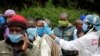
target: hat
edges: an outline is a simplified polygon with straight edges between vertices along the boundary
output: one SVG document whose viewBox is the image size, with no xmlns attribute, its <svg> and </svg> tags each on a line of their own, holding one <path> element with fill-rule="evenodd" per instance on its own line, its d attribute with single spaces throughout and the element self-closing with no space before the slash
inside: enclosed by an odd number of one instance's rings
<svg viewBox="0 0 100 56">
<path fill-rule="evenodd" d="M 84 20 L 86 16 L 87 15 L 82 14 L 81 16 L 80 14 L 80 20 L 84 21 Z"/>
<path fill-rule="evenodd" d="M 98 15 L 94 14 L 95 15 L 87 15 L 85 21 L 85 22 L 90 24 L 94 26 L 93 27 L 97 30 L 100 30 L 100 17 Z"/>
<path fill-rule="evenodd" d="M 16 13 L 14 10 L 10 9 L 9 9 L 5 11 L 4 16 L 15 15 Z"/>
<path fill-rule="evenodd" d="M 27 21 L 23 16 L 19 15 L 17 15 L 13 16 L 13 17 L 9 19 L 8 26 L 8 27 L 15 26 L 21 27 L 25 29 L 27 28 Z"/>
<path fill-rule="evenodd" d="M 91 15 L 87 15 L 85 21 L 86 22 L 90 23 L 91 24 L 96 25 L 100 24 L 100 20 L 99 16 L 95 14 L 93 15 L 89 14 Z"/>
</svg>

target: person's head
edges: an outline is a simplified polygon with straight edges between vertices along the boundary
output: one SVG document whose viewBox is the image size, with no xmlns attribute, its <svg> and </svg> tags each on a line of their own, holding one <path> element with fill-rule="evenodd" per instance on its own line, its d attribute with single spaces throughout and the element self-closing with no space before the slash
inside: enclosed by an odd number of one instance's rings
<svg viewBox="0 0 100 56">
<path fill-rule="evenodd" d="M 26 31 L 28 35 L 28 38 L 31 43 L 33 43 L 34 39 L 34 38 L 36 34 L 35 22 L 34 22 L 33 18 L 32 18 L 28 20 L 28 27 Z"/>
<path fill-rule="evenodd" d="M 28 25 L 29 29 L 30 27 L 34 28 L 35 26 L 35 22 L 32 20 L 28 20 Z"/>
<path fill-rule="evenodd" d="M 64 27 L 68 26 L 68 14 L 66 13 L 61 13 L 59 19 L 59 21 L 58 22 L 60 27 Z"/>
<path fill-rule="evenodd" d="M 94 14 L 95 15 L 90 14 L 92 15 L 87 15 L 85 21 L 85 22 L 88 26 L 88 29 L 95 28 L 92 30 L 98 31 L 100 28 L 100 17 L 99 16 Z"/>
<path fill-rule="evenodd" d="M 27 27 L 27 21 L 23 16 L 17 15 L 13 17 L 9 20 L 8 24 L 9 32 L 8 36 L 7 36 L 9 40 L 13 43 L 18 43 L 23 40 L 22 39 L 21 37 L 23 36 L 23 35 Z"/>
<path fill-rule="evenodd" d="M 82 30 L 82 26 L 83 24 L 81 20 L 79 19 L 77 19 L 74 23 L 75 26 L 77 30 L 81 31 Z"/>
<path fill-rule="evenodd" d="M 68 20 L 68 16 L 69 17 L 67 13 L 64 12 L 60 14 L 59 19 L 60 20 Z"/>
<path fill-rule="evenodd" d="M 44 25 L 43 21 L 45 20 L 42 18 L 36 18 L 35 22 L 37 27 L 43 27 Z"/>
<path fill-rule="evenodd" d="M 9 18 L 13 17 L 16 13 L 14 10 L 10 9 L 6 10 L 4 13 L 4 17 Z"/>
</svg>

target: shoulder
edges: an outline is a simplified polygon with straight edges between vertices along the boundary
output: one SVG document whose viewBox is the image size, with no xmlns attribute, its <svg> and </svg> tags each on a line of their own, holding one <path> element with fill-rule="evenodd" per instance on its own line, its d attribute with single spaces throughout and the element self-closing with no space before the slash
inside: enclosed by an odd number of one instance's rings
<svg viewBox="0 0 100 56">
<path fill-rule="evenodd" d="M 75 26 L 72 25 L 68 27 L 71 29 L 76 29 Z"/>
<path fill-rule="evenodd" d="M 3 41 L 0 41 L 0 46 L 4 46 L 5 44 L 5 40 L 1 40 Z"/>
<path fill-rule="evenodd" d="M 33 46 L 33 47 L 31 51 L 30 50 L 30 55 L 35 56 L 39 56 L 41 54 L 39 48 L 34 45 Z"/>
<path fill-rule="evenodd" d="M 0 56 L 3 55 L 1 56 L 5 55 L 4 56 L 9 54 L 9 56 L 11 56 L 12 55 L 10 47 L 9 49 L 8 47 L 4 40 L 2 41 L 0 41 L 0 54 L 1 52 Z"/>
<path fill-rule="evenodd" d="M 53 30 L 53 31 L 60 30 L 60 28 L 59 27 L 55 27 Z"/>
<path fill-rule="evenodd" d="M 100 37 L 98 37 L 96 32 L 93 32 L 86 34 L 78 39 L 80 40 L 87 41 L 91 41 L 93 39 L 98 39 Z"/>
</svg>

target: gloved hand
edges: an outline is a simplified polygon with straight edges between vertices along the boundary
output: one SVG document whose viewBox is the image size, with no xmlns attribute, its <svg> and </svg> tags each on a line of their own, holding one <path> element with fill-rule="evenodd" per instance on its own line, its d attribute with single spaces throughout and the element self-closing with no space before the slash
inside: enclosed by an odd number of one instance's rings
<svg viewBox="0 0 100 56">
<path fill-rule="evenodd" d="M 46 34 L 51 35 L 49 34 L 53 34 L 53 33 L 50 27 L 44 27 L 45 29 Z"/>
<path fill-rule="evenodd" d="M 44 26 L 45 27 L 49 27 L 47 23 L 44 21 L 43 20 Z"/>
<path fill-rule="evenodd" d="M 49 35 L 53 33 L 51 29 L 51 27 L 49 27 L 47 23 L 44 21 L 43 20 L 44 25 L 45 33 Z"/>
</svg>

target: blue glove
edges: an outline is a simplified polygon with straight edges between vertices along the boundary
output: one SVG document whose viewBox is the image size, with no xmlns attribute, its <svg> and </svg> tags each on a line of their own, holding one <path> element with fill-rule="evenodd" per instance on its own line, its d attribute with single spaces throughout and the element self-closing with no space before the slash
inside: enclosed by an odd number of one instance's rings
<svg viewBox="0 0 100 56">
<path fill-rule="evenodd" d="M 53 33 L 50 27 L 45 27 L 45 33 L 49 35 L 53 34 Z"/>
</svg>

